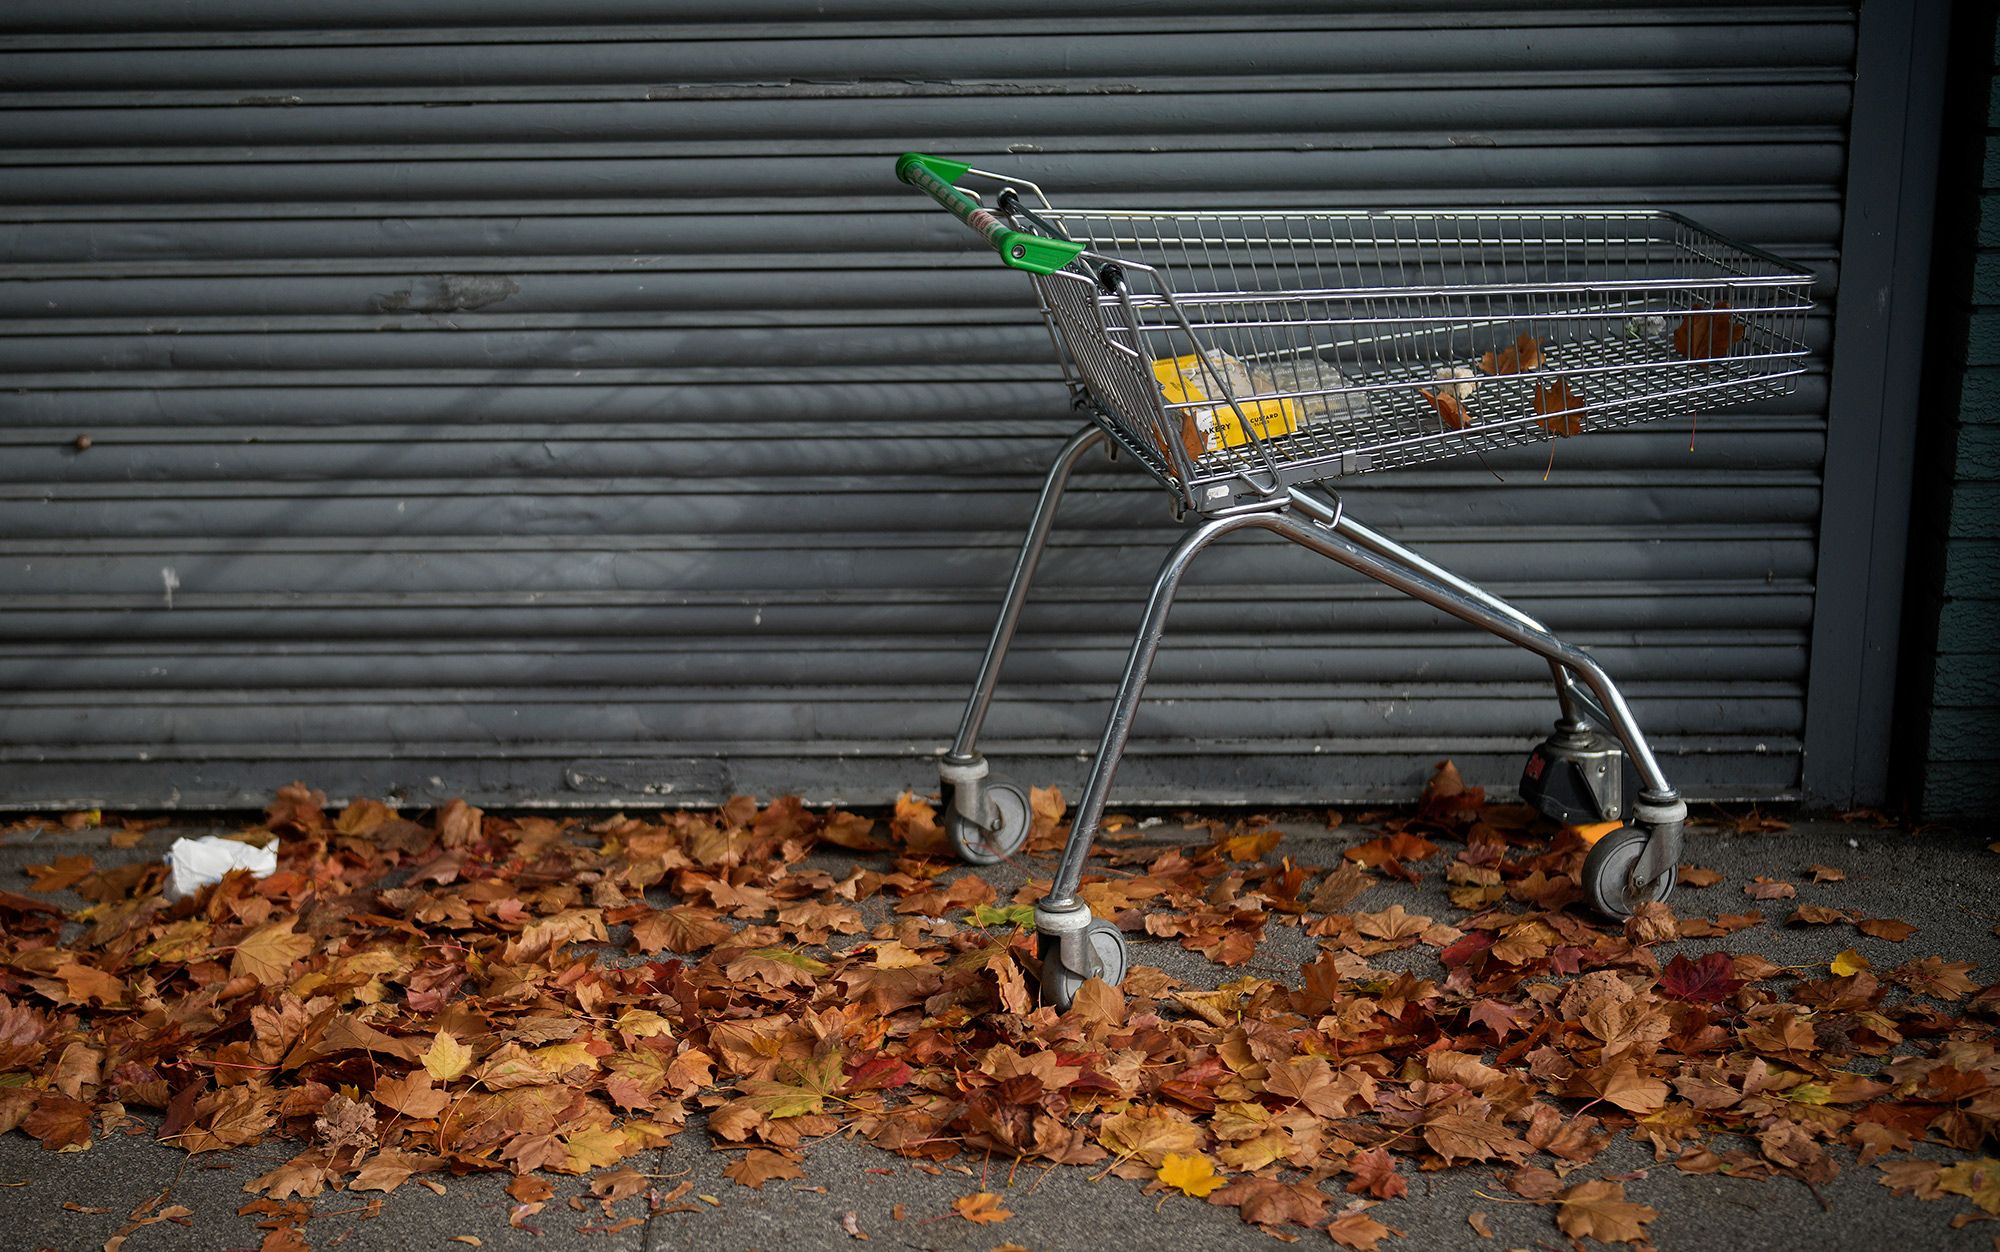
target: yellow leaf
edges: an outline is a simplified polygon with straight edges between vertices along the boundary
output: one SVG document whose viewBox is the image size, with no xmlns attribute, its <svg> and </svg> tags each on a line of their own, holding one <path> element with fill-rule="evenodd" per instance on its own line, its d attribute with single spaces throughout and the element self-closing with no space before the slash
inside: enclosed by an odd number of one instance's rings
<svg viewBox="0 0 2000 1252">
<path fill-rule="evenodd" d="M 1873 968 L 1870 960 L 1850 947 L 1837 954 L 1831 961 L 1830 968 L 1835 976 L 1846 977 Z"/>
<path fill-rule="evenodd" d="M 1202 1198 L 1223 1185 L 1224 1180 L 1216 1174 L 1212 1162 L 1204 1154 L 1185 1155 L 1167 1153 L 1156 1175 L 1159 1181 L 1192 1197 Z"/>
<path fill-rule="evenodd" d="M 432 1078 L 440 1082 L 448 1082 L 462 1075 L 469 1067 L 473 1058 L 471 1050 L 458 1042 L 448 1031 L 439 1030 L 430 1048 L 420 1055 L 420 1059 Z"/>
<path fill-rule="evenodd" d="M 564 1136 L 563 1143 L 567 1151 L 567 1158 L 555 1168 L 565 1173 L 580 1174 L 595 1168 L 603 1168 L 616 1164 L 630 1154 L 630 1145 L 626 1136 L 618 1131 L 592 1128 L 583 1130 Z"/>
<path fill-rule="evenodd" d="M 1981 1209 L 1989 1214 L 2000 1214 L 2000 1160 L 1983 1158 L 1961 1162 L 1945 1168 L 1938 1174 L 1938 1188 L 1944 1192 L 1968 1197 Z"/>
</svg>

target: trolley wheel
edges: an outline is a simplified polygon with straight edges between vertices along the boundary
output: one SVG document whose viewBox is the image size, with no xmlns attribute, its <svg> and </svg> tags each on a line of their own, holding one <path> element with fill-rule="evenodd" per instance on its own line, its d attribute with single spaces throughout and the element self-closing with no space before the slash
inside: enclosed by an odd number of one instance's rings
<svg viewBox="0 0 2000 1252">
<path fill-rule="evenodd" d="M 1024 846 L 1032 825 L 1032 813 L 1026 792 L 1017 783 L 989 778 L 984 784 L 987 797 L 999 822 L 997 829 L 987 830 L 955 813 L 947 821 L 947 835 L 960 858 L 969 864 L 986 865 L 1002 862 L 1016 853 Z"/>
<path fill-rule="evenodd" d="M 1648 841 L 1649 834 L 1641 828 L 1623 827 L 1601 837 L 1591 847 L 1583 865 L 1581 885 L 1587 900 L 1598 913 L 1613 921 L 1621 921 L 1630 916 L 1641 903 L 1667 900 L 1677 883 L 1678 869 L 1674 866 L 1654 884 L 1645 899 L 1632 897 L 1629 882 L 1630 872 Z"/>
<path fill-rule="evenodd" d="M 1038 941 L 1042 968 L 1040 984 L 1042 1002 L 1060 1009 L 1067 1009 L 1088 976 L 1068 968 L 1061 960 L 1059 937 L 1043 933 Z M 1113 986 L 1121 983 L 1127 971 L 1127 948 L 1123 933 L 1109 921 L 1093 921 L 1084 935 L 1100 966 L 1097 976 Z"/>
</svg>

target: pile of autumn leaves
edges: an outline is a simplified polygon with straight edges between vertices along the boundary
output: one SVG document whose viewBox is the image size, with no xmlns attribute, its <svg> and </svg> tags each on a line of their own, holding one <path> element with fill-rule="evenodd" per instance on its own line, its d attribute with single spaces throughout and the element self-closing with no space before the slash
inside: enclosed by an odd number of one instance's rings
<svg viewBox="0 0 2000 1252">
<path fill-rule="evenodd" d="M 844 1129 L 919 1162 L 963 1156 L 1080 1165 L 1227 1206 L 1273 1233 L 1317 1226 L 1346 1248 L 1371 1249 L 1397 1233 L 1369 1209 L 1406 1192 L 1411 1171 L 1477 1163 L 1573 1237 L 1640 1243 L 1656 1212 L 1581 1169 L 1626 1129 L 1683 1171 L 1824 1182 L 1845 1158 L 1878 1163 L 1886 1186 L 2000 1211 L 2000 1164 L 1900 1156 L 1919 1142 L 1987 1149 L 2000 1119 L 1999 988 L 1975 986 L 1971 966 L 1926 957 L 1879 973 L 1849 952 L 1829 970 L 1782 969 L 1752 954 L 1656 959 L 1653 945 L 1682 936 L 1728 934 L 1760 917 L 1679 918 L 1660 904 L 1612 931 L 1572 911 L 1583 846 L 1482 804 L 1447 768 L 1415 814 L 1390 819 L 1330 869 L 1272 859 L 1278 833 L 1245 823 L 1188 848 L 1108 842 L 1083 893 L 1099 917 L 1240 967 L 1273 924 L 1304 927 L 1319 947 L 1296 978 L 1241 977 L 1203 991 L 1140 964 L 1120 988 L 1088 982 L 1067 1013 L 1036 1007 L 1031 881 L 1009 901 L 950 860 L 932 808 L 907 796 L 888 823 L 785 801 L 583 824 L 491 817 L 456 802 L 423 825 L 369 802 L 328 817 L 319 793 L 286 788 L 265 825 L 280 838 L 278 873 L 258 882 L 240 873 L 184 902 L 167 902 L 158 864 L 99 870 L 81 856 L 34 869 L 40 892 L 71 886 L 90 903 L 70 918 L 32 894 L 0 893 L 0 1121 L 62 1151 L 141 1126 L 193 1154 L 289 1135 L 298 1154 L 249 1185 L 271 1249 L 292 1249 L 323 1191 L 384 1192 L 434 1173 L 510 1170 L 515 1225 L 531 1225 L 553 1189 L 536 1171 L 596 1175 L 607 1231 L 616 1201 L 646 1191 L 656 1212 L 685 1205 L 689 1184 L 663 1194 L 626 1163 L 701 1118 L 743 1186 L 802 1176 L 804 1144 Z M 1442 865 L 1459 919 L 1350 908 L 1384 877 L 1416 878 L 1415 864 Z M 1038 790 L 1030 855 L 1058 846 L 1061 797 Z M 1410 948 L 1435 950 L 1442 978 L 1383 970 L 1374 959 Z M 957 1203 L 968 1221 L 1004 1221 L 1003 1197 L 981 1190 Z"/>
</svg>

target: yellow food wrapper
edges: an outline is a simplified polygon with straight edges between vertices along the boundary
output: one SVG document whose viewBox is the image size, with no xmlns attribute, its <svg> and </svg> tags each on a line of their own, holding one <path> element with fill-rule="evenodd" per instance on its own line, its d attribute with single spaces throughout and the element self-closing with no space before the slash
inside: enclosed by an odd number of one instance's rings
<svg viewBox="0 0 2000 1252">
<path fill-rule="evenodd" d="M 1297 405 L 1287 398 L 1234 404 L 1225 401 L 1211 408 L 1193 408 L 1182 411 L 1192 419 L 1194 430 L 1208 452 L 1250 444 L 1252 433 L 1267 440 L 1292 433 L 1297 427 Z M 1199 355 L 1192 354 L 1152 361 L 1153 372 L 1168 403 L 1200 402 L 1211 399 L 1204 386 L 1209 380 Z"/>
</svg>

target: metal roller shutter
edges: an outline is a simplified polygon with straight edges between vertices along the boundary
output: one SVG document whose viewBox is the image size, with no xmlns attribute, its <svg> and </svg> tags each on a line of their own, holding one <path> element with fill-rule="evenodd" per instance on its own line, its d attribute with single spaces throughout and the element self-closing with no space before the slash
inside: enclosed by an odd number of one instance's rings
<svg viewBox="0 0 2000 1252">
<path fill-rule="evenodd" d="M 0 23 L 0 804 L 250 805 L 295 776 L 337 792 L 531 803 L 706 801 L 739 789 L 868 802 L 932 779 L 920 758 L 948 741 L 1045 463 L 1074 425 L 1026 286 L 890 173 L 893 154 L 915 147 L 1025 174 L 1065 201 L 1174 207 L 1503 203 L 1665 205 L 1820 269 L 1826 280 L 1810 338 L 1824 352 L 1836 285 L 1857 20 L 1849 5 L 1491 6 L 1168 3 L 1010 4 L 1007 18 L 919 0 L 868 0 L 834 22 L 795 2 L 685 6 L 672 26 L 641 0 L 22 1 Z M 1798 793 L 1828 390 L 1818 373 L 1782 406 L 1600 435 L 1541 450 L 1379 475 L 1347 492 L 1354 514 L 1510 597 L 1605 657 L 1686 791 L 1710 797 Z M 1442 756 L 1503 785 L 1553 712 L 1539 664 L 1277 543 L 1236 539 L 1195 564 L 1120 780 L 1120 800 L 1336 801 L 1404 794 Z M 1062 520 L 989 725 L 989 751 L 1035 781 L 1079 779 L 1154 567 L 1178 532 L 1150 483 L 1096 460 Z"/>
</svg>

